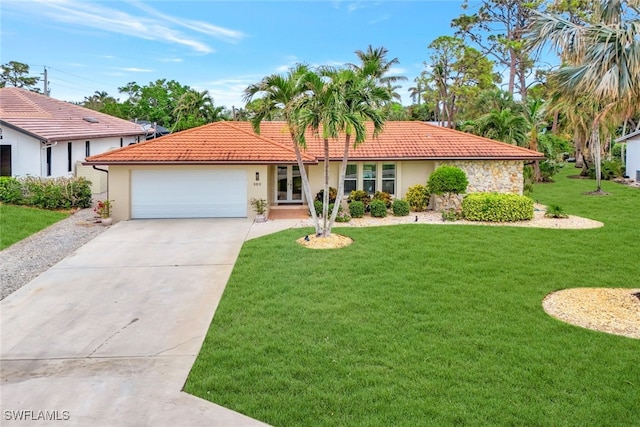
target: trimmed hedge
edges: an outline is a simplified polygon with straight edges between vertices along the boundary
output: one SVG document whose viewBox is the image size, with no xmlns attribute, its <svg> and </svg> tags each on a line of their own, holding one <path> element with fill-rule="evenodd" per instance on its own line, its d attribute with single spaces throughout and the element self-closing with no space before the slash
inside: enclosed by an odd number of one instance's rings
<svg viewBox="0 0 640 427">
<path fill-rule="evenodd" d="M 428 190 L 431 194 L 442 195 L 447 193 L 456 194 L 462 194 L 466 191 L 468 184 L 468 180 L 465 172 L 458 167 L 444 165 L 439 167 L 429 176 L 427 186 Z"/>
<path fill-rule="evenodd" d="M 397 200 L 394 200 L 392 205 L 392 209 L 394 216 L 408 216 L 410 212 L 410 209 L 409 204 L 407 201 L 399 199 L 395 199 Z"/>
<path fill-rule="evenodd" d="M 91 182 L 84 178 L 69 178 L 65 177 L 57 178 L 45 178 L 31 177 L 21 178 L 5 177 L 0 180 L 0 201 L 7 203 L 34 206 L 43 209 L 68 209 L 76 207 L 81 208 L 87 208 L 91 206 Z"/>
<path fill-rule="evenodd" d="M 531 198 L 514 194 L 484 193 L 472 193 L 464 197 L 462 204 L 462 214 L 465 219 L 473 221 L 508 222 L 526 220 L 532 219 L 534 214 L 534 202 Z"/>
</svg>

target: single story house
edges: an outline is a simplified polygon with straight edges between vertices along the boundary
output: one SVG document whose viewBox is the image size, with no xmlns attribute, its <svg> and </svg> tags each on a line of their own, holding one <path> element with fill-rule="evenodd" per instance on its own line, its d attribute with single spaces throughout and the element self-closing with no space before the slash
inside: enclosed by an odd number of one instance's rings
<svg viewBox="0 0 640 427">
<path fill-rule="evenodd" d="M 625 159 L 625 174 L 633 181 L 640 183 L 640 130 L 621 137 L 616 140 L 616 142 L 626 142 Z"/>
<path fill-rule="evenodd" d="M 113 201 L 113 220 L 144 218 L 234 217 L 254 217 L 249 201 L 253 198 L 266 199 L 270 209 L 307 204 L 303 193 L 300 172 L 286 122 L 262 122 L 260 135 L 254 132 L 249 122 L 216 122 L 90 157 L 85 161 L 85 165 L 108 166 L 109 199 Z M 430 173 L 441 164 L 456 165 L 467 172 L 470 192 L 484 191 L 522 194 L 523 188 L 523 164 L 544 158 L 543 154 L 520 147 L 421 122 L 390 122 L 385 123 L 384 131 L 375 138 L 371 137 L 351 151 L 345 181 L 345 194 L 356 189 L 362 189 L 372 194 L 380 190 L 402 199 L 411 185 L 426 183 Z M 308 133 L 306 149 L 301 152 L 313 195 L 323 188 L 323 144 L 321 139 Z M 330 160 L 330 185 L 337 188 L 344 143 L 331 141 Z"/>
<path fill-rule="evenodd" d="M 14 176 L 61 177 L 76 174 L 76 162 L 83 161 L 87 157 L 144 140 L 145 131 L 140 125 L 23 89 L 11 87 L 0 88 L 0 176 Z"/>
</svg>

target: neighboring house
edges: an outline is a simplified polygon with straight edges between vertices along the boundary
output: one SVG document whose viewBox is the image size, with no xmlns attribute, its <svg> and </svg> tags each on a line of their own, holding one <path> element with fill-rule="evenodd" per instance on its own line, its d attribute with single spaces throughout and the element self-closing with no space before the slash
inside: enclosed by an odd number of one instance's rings
<svg viewBox="0 0 640 427">
<path fill-rule="evenodd" d="M 626 135 L 617 139 L 616 142 L 626 142 L 625 170 L 626 176 L 627 176 L 634 181 L 640 183 L 640 130 Z"/>
<path fill-rule="evenodd" d="M 137 119 L 133 122 L 140 125 L 145 132 L 145 140 L 153 139 L 170 134 L 170 130 L 163 126 L 157 125 L 157 123 L 152 122 L 145 120 L 141 120 Z"/>
<path fill-rule="evenodd" d="M 260 135 L 255 134 L 249 122 L 217 122 L 87 158 L 86 165 L 109 165 L 109 198 L 114 201 L 114 219 L 206 217 L 253 217 L 249 203 L 250 198 L 264 198 L 271 207 L 306 204 L 303 194 L 300 175 L 288 129 L 284 122 L 262 122 Z M 384 191 L 402 199 L 411 185 L 426 183 L 430 173 L 441 164 L 456 165 L 465 170 L 469 180 L 469 192 L 484 191 L 514 193 L 523 193 L 523 163 L 545 158 L 541 153 L 457 131 L 420 122 L 389 122 L 385 124 L 384 131 L 375 139 L 371 137 L 357 148 L 351 150 L 345 182 L 345 194 L 360 188 L 372 194 L 376 191 Z M 314 196 L 323 187 L 323 142 L 309 132 L 303 158 Z M 331 141 L 330 160 L 330 185 L 337 188 L 343 148 L 343 139 L 339 142 Z"/>
<path fill-rule="evenodd" d="M 18 176 L 57 177 L 74 175 L 76 162 L 82 161 L 88 156 L 102 153 L 110 149 L 126 146 L 144 139 L 145 133 L 141 126 L 124 120 L 19 88 L 7 87 L 0 89 L 0 176 Z"/>
</svg>

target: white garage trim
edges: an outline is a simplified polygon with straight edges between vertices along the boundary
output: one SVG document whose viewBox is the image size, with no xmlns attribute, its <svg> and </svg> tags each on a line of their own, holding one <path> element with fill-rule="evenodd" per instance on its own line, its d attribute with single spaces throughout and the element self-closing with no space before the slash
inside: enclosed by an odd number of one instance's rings
<svg viewBox="0 0 640 427">
<path fill-rule="evenodd" d="M 243 170 L 213 170 L 164 169 L 160 170 L 131 170 L 131 217 L 135 219 L 150 218 L 196 218 L 219 217 L 247 217 L 247 172 Z"/>
</svg>

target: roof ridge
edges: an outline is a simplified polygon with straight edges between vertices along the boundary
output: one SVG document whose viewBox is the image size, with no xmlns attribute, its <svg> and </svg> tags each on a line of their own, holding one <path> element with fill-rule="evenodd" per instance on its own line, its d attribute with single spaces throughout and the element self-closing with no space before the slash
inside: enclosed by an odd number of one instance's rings
<svg viewBox="0 0 640 427">
<path fill-rule="evenodd" d="M 30 98 L 31 96 L 38 98 L 43 102 L 48 102 L 54 104 L 61 104 L 76 111 L 84 113 L 86 112 L 85 116 L 92 115 L 94 114 L 100 117 L 104 117 L 105 119 L 118 120 L 130 123 L 137 126 L 141 126 L 134 122 L 115 116 L 75 104 L 71 102 L 61 100 L 36 92 L 29 91 L 21 88 L 11 87 L 5 87 L 0 90 L 7 90 L 21 97 L 26 102 L 53 118 L 53 116 L 50 112 Z"/>
<path fill-rule="evenodd" d="M 250 132 L 245 130 L 241 127 L 231 124 L 231 121 L 227 121 L 228 124 L 235 129 L 247 135 L 257 137 L 262 140 L 283 149 L 285 149 L 290 152 L 295 153 L 295 150 L 290 146 L 273 140 L 255 132 L 255 131 Z M 314 161 L 319 161 L 316 157 L 307 154 L 301 150 L 301 154 L 302 158 L 307 160 Z M 286 121 L 272 122 L 266 121 L 259 123 L 282 123 L 288 126 Z"/>
<path fill-rule="evenodd" d="M 433 124 L 420 121 L 420 123 L 428 127 L 433 127 L 439 129 L 443 129 L 452 132 L 467 136 L 468 137 L 469 135 L 483 140 L 488 141 L 494 144 L 498 144 L 512 148 L 516 148 L 521 151 L 531 153 L 543 154 L 525 147 L 522 147 L 517 145 L 504 142 L 492 139 L 482 136 L 467 132 L 460 131 L 460 130 L 443 127 L 439 126 Z"/>
</svg>

